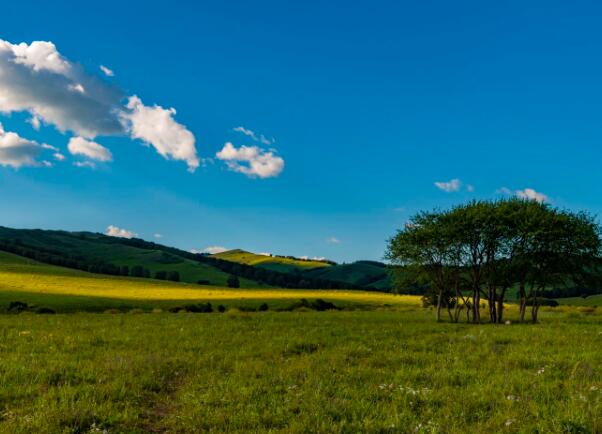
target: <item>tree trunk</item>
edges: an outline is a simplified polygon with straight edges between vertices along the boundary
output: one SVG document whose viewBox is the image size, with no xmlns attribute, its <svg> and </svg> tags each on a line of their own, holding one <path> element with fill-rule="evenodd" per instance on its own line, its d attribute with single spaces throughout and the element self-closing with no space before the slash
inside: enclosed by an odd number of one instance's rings
<svg viewBox="0 0 602 434">
<path fill-rule="evenodd" d="M 497 307 L 498 305 L 497 312 L 497 322 L 501 324 L 502 323 L 503 323 L 504 300 L 507 287 L 503 287 L 501 291 L 500 296 L 497 300 Z"/>
<path fill-rule="evenodd" d="M 532 321 L 534 324 L 537 323 L 538 313 L 539 307 L 538 296 L 538 292 L 537 288 L 534 292 L 533 299 L 533 303 L 531 311 Z"/>
<path fill-rule="evenodd" d="M 436 312 L 436 319 L 438 323 L 441 319 L 441 314 L 442 296 L 442 290 L 440 290 L 438 294 Z"/>
<path fill-rule="evenodd" d="M 480 288 L 479 290 L 478 288 L 474 290 L 473 297 L 473 322 L 476 323 L 480 323 Z"/>
<path fill-rule="evenodd" d="M 526 295 L 525 284 L 524 280 L 521 280 L 519 290 L 519 308 L 520 322 L 524 322 L 526 309 Z"/>
</svg>

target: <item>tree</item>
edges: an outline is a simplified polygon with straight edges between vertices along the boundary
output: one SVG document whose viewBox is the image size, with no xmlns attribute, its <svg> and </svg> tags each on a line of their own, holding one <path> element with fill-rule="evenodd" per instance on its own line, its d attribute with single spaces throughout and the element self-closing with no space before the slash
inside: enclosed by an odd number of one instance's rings
<svg viewBox="0 0 602 434">
<path fill-rule="evenodd" d="M 166 280 L 167 278 L 167 272 L 165 271 L 157 271 L 155 274 L 155 279 L 162 280 Z"/>
<path fill-rule="evenodd" d="M 170 271 L 167 275 L 167 280 L 177 282 L 181 281 L 180 280 L 180 275 L 178 271 Z"/>
<path fill-rule="evenodd" d="M 238 288 L 240 287 L 240 283 L 238 277 L 234 275 L 230 275 L 227 281 L 227 286 L 231 288 Z"/>
<path fill-rule="evenodd" d="M 476 201 L 457 206 L 447 211 L 421 212 L 411 218 L 408 224 L 389 241 L 386 256 L 394 267 L 394 283 L 397 289 L 423 287 L 427 289 L 424 301 L 436 305 L 436 318 L 441 321 L 441 309 L 446 306 L 451 320 L 457 321 L 461 310 L 466 307 L 467 321 L 481 323 L 481 296 L 487 299 L 490 323 L 503 322 L 504 302 L 507 290 L 515 284 L 519 287 L 519 320 L 524 321 L 527 304 L 531 305 L 531 320 L 536 323 L 542 292 L 553 285 L 576 286 L 599 285 L 600 229 L 591 216 L 585 213 L 573 213 L 534 201 L 513 198 L 497 201 Z"/>
</svg>

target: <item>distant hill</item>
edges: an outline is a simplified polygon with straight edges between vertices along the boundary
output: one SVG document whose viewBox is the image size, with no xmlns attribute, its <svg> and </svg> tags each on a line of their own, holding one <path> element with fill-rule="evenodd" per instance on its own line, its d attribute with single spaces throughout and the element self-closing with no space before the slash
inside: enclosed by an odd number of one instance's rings
<svg viewBox="0 0 602 434">
<path fill-rule="evenodd" d="M 195 283 L 201 280 L 213 285 L 226 286 L 229 274 L 209 264 L 202 263 L 162 249 L 157 245 L 152 248 L 143 248 L 132 246 L 131 240 L 113 237 L 95 233 L 42 230 L 23 230 L 0 227 L 0 243 L 4 244 L 4 250 L 21 249 L 21 253 L 34 252 L 35 259 L 55 264 L 99 273 L 120 275 L 122 267 L 127 267 L 130 274 L 135 266 L 139 266 L 148 271 L 153 278 L 158 271 L 170 272 L 177 271 L 181 282 Z M 251 288 L 261 286 L 254 280 L 241 278 L 240 283 L 241 287 Z"/>
<path fill-rule="evenodd" d="M 178 281 L 211 285 L 226 286 L 231 275 L 238 276 L 241 288 L 268 286 L 286 288 L 329 289 L 362 289 L 362 287 L 345 281 L 339 281 L 315 276 L 305 275 L 299 271 L 307 267 L 300 266 L 310 265 L 310 271 L 315 264 L 325 268 L 330 268 L 330 264 L 317 261 L 305 261 L 301 259 L 276 257 L 272 264 L 260 264 L 256 266 L 241 262 L 235 262 L 210 255 L 193 253 L 136 238 L 130 239 L 113 237 L 98 233 L 32 229 L 16 229 L 0 227 L 0 250 L 26 257 L 44 263 L 100 274 L 115 275 L 173 280 L 171 276 L 176 273 Z M 262 256 L 250 254 L 242 256 L 250 260 L 251 256 Z"/>
<path fill-rule="evenodd" d="M 235 249 L 212 255 L 214 257 L 233 262 L 256 266 L 275 271 L 288 273 L 297 270 L 304 270 L 318 268 L 326 268 L 331 266 L 335 263 L 329 261 L 309 260 L 287 256 L 273 256 L 253 253 L 239 249 Z"/>
<path fill-rule="evenodd" d="M 385 264 L 375 261 L 357 261 L 353 263 L 337 265 L 329 267 L 318 268 L 305 271 L 303 275 L 315 278 L 334 280 L 340 281 L 365 288 L 381 291 L 390 291 L 392 287 L 392 283 Z"/>
</svg>

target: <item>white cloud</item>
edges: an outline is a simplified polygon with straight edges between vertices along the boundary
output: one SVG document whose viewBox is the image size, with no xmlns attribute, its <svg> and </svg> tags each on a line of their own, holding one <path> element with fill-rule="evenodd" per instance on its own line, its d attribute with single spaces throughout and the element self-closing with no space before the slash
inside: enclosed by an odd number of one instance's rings
<svg viewBox="0 0 602 434">
<path fill-rule="evenodd" d="M 109 77 L 113 77 L 115 75 L 114 72 L 114 71 L 103 65 L 100 65 L 100 69 L 105 75 Z"/>
<path fill-rule="evenodd" d="M 331 244 L 339 244 L 342 242 L 339 239 L 333 236 L 332 236 L 328 238 L 327 239 L 326 241 Z"/>
<path fill-rule="evenodd" d="M 23 166 L 44 166 L 48 167 L 50 163 L 46 161 L 40 163 L 35 158 L 44 150 L 57 150 L 55 148 L 45 144 L 41 145 L 34 141 L 23 138 L 13 132 L 6 132 L 0 122 L 0 165 L 5 166 L 10 166 L 15 168 L 19 168 Z"/>
<path fill-rule="evenodd" d="M 96 168 L 96 164 L 93 162 L 89 161 L 85 161 L 81 162 L 82 161 L 77 161 L 72 164 L 76 167 L 83 168 L 87 168 L 94 169 Z"/>
<path fill-rule="evenodd" d="M 106 230 L 105 234 L 109 236 L 124 238 L 130 239 L 136 237 L 138 234 L 132 231 L 126 230 L 113 225 L 109 225 Z"/>
<path fill-rule="evenodd" d="M 173 118 L 177 111 L 173 108 L 167 109 L 157 105 L 152 107 L 144 105 L 138 96 L 131 96 L 128 101 L 127 108 L 132 110 L 128 113 L 123 113 L 122 118 L 126 124 L 132 138 L 140 139 L 154 147 L 160 155 L 167 159 L 186 161 L 190 171 L 194 171 L 200 164 L 196 151 L 194 135 L 182 125 L 176 122 Z"/>
<path fill-rule="evenodd" d="M 513 191 L 506 187 L 502 187 L 495 191 L 496 193 L 504 195 L 514 195 L 522 199 L 530 200 L 534 200 L 538 202 L 549 202 L 549 197 L 546 195 L 531 188 L 526 188 L 522 190 L 517 190 Z"/>
<path fill-rule="evenodd" d="M 82 68 L 73 64 L 63 57 L 51 42 L 35 41 L 28 45 L 24 43 L 16 45 L 0 39 L 0 112 L 7 113 L 25 111 L 37 119 L 56 126 L 61 132 L 72 131 L 82 137 L 93 137 L 101 134 L 106 135 L 123 134 L 123 127 L 119 120 L 118 111 L 122 110 L 121 103 L 124 94 L 118 89 L 108 85 L 84 72 Z"/>
<path fill-rule="evenodd" d="M 474 186 L 470 184 L 469 183 L 466 187 L 466 190 L 469 192 L 474 192 Z"/>
<path fill-rule="evenodd" d="M 112 154 L 107 148 L 95 142 L 87 140 L 81 137 L 72 137 L 68 143 L 68 150 L 73 155 L 82 155 L 92 160 L 104 162 L 108 162 L 112 161 Z"/>
<path fill-rule="evenodd" d="M 163 238 L 163 235 L 159 233 L 155 233 L 153 236 L 155 237 L 153 238 L 159 239 Z"/>
<path fill-rule="evenodd" d="M 272 254 L 267 252 L 261 252 L 259 253 L 256 254 L 258 255 L 270 257 L 272 256 Z"/>
<path fill-rule="evenodd" d="M 284 167 L 284 161 L 281 157 L 275 156 L 273 152 L 264 150 L 255 146 L 242 146 L 238 149 L 234 147 L 232 143 L 227 142 L 222 149 L 215 155 L 218 159 L 225 161 L 229 169 L 236 172 L 242 173 L 250 177 L 268 178 L 278 176 L 282 171 Z"/>
<path fill-rule="evenodd" d="M 259 142 L 265 145 L 271 145 L 275 143 L 275 138 L 269 139 L 262 134 L 257 135 L 254 131 L 241 126 L 233 128 L 233 131 L 241 133 L 246 136 L 257 142 Z"/>
<path fill-rule="evenodd" d="M 549 197 L 544 194 L 540 192 L 538 192 L 531 188 L 526 188 L 522 190 L 518 190 L 514 193 L 520 198 L 530 200 L 534 200 L 538 202 L 545 202 L 549 201 Z"/>
<path fill-rule="evenodd" d="M 63 133 L 70 132 L 76 136 L 91 140 L 98 136 L 128 136 L 135 139 L 141 139 L 155 148 L 163 158 L 186 161 L 191 172 L 199 166 L 194 135 L 185 127 L 174 120 L 175 110 L 156 105 L 152 107 L 144 106 L 137 96 L 129 97 L 127 105 L 122 105 L 127 94 L 119 88 L 85 72 L 82 67 L 62 56 L 53 42 L 35 41 L 30 44 L 16 44 L 0 39 L 0 113 L 26 112 L 32 115 L 29 121 L 34 129 L 39 129 L 42 123 L 53 126 Z M 107 68 L 100 68 L 106 74 L 113 73 Z"/>
<path fill-rule="evenodd" d="M 217 254 L 220 253 L 227 251 L 228 249 L 222 246 L 210 246 L 208 247 L 207 247 L 200 252 L 199 253 Z"/>
<path fill-rule="evenodd" d="M 462 183 L 460 180 L 456 178 L 451 180 L 447 182 L 435 182 L 434 185 L 441 190 L 447 192 L 458 192 L 461 187 Z"/>
<path fill-rule="evenodd" d="M 54 159 L 58 161 L 64 161 L 66 158 L 63 154 L 59 152 L 55 152 L 53 155 Z"/>
<path fill-rule="evenodd" d="M 32 116 L 27 122 L 31 124 L 32 128 L 37 131 L 40 129 L 41 124 L 40 119 L 36 116 Z"/>
</svg>

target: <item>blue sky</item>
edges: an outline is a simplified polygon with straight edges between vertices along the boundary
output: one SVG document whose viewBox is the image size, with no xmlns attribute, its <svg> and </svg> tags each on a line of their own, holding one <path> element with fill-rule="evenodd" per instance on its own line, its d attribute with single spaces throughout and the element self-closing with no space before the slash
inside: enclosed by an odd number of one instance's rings
<svg viewBox="0 0 602 434">
<path fill-rule="evenodd" d="M 369 2 L 109 2 L 83 7 L 60 1 L 44 3 L 21 1 L 3 5 L 0 39 L 13 45 L 5 45 L 0 70 L 10 67 L 15 79 L 37 80 L 44 89 L 60 86 L 41 102 L 38 92 L 16 92 L 13 83 L 0 73 L 0 120 L 4 131 L 19 135 L 18 161 L 0 152 L 0 225 L 16 227 L 34 227 L 105 232 L 112 225 L 151 240 L 158 233 L 163 243 L 197 251 L 212 246 L 349 261 L 357 259 L 381 259 L 387 238 L 416 210 L 445 206 L 475 198 L 494 198 L 504 194 L 522 194 L 563 207 L 600 212 L 602 187 L 599 178 L 602 136 L 602 59 L 600 55 L 602 6 L 595 2 L 407 2 L 374 0 Z M 76 119 L 107 108 L 84 99 L 73 109 L 80 82 L 82 94 L 113 103 L 118 100 L 120 127 L 97 126 L 99 119 Z M 40 59 L 30 50 L 23 54 L 15 44 L 51 41 L 61 57 Z M 64 59 L 74 71 L 65 81 L 61 63 L 39 64 Z M 241 126 L 254 132 L 258 141 L 233 129 Z M 36 112 L 42 123 L 37 131 L 30 123 Z M 134 94 L 141 99 L 139 105 L 125 106 Z M 80 147 L 67 145 L 76 136 L 84 140 Z M 112 69 L 114 76 L 104 75 L 99 65 Z M 166 127 L 159 128 L 154 115 L 160 116 Z M 233 148 L 218 155 L 228 141 Z M 35 72 L 37 66 L 56 69 Z M 41 148 L 46 143 L 58 150 Z M 195 138 L 192 146 L 186 131 Z"/>
</svg>

